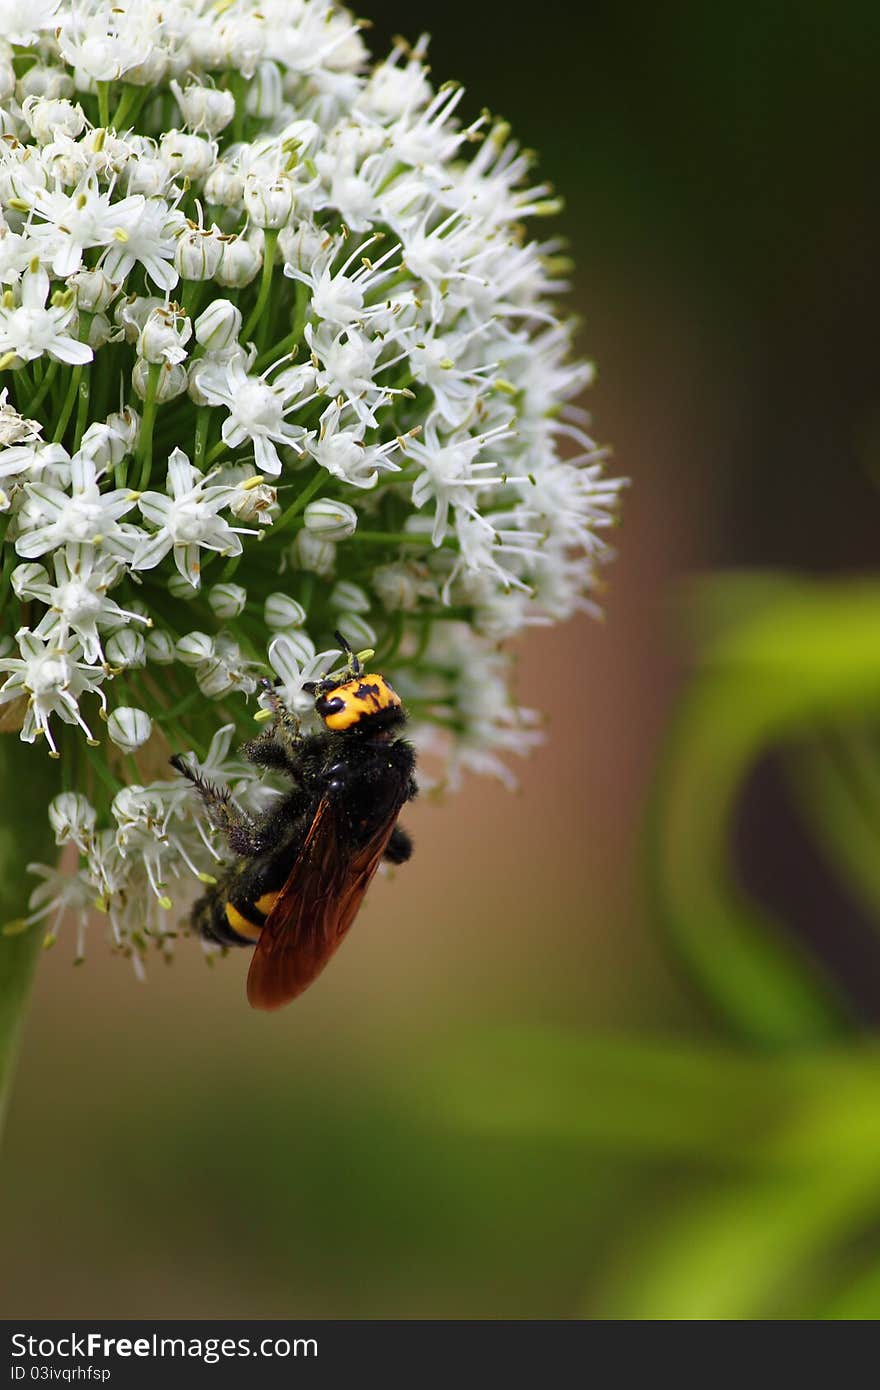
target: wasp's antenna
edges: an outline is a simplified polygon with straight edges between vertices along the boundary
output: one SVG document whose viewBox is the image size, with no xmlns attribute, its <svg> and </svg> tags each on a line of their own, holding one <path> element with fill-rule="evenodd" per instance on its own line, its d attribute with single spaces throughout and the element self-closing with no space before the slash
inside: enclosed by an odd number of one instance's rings
<svg viewBox="0 0 880 1390">
<path fill-rule="evenodd" d="M 358 657 L 344 636 L 337 629 L 334 634 L 342 649 L 348 656 L 352 671 L 355 676 L 359 676 L 362 670 L 362 666 Z"/>
</svg>

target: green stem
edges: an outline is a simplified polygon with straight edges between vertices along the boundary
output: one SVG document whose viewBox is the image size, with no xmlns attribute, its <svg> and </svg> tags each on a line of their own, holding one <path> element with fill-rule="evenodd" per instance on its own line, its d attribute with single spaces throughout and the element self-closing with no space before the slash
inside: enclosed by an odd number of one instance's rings
<svg viewBox="0 0 880 1390">
<path fill-rule="evenodd" d="M 268 302 L 274 267 L 275 250 L 279 231 L 272 229 L 264 229 L 264 254 L 261 285 L 255 306 L 243 330 L 241 341 L 246 343 L 250 338 L 258 322 L 261 328 L 260 337 L 264 339 L 266 326 L 263 320 L 264 311 Z"/>
<path fill-rule="evenodd" d="M 358 542 L 368 544 L 391 546 L 407 545 L 427 549 L 431 548 L 431 542 L 429 536 L 409 533 L 358 531 L 348 538 L 348 542 Z M 452 537 L 445 537 L 441 542 L 441 546 L 450 549 L 457 549 L 457 542 Z"/>
<path fill-rule="evenodd" d="M 56 427 L 53 437 L 53 442 L 58 444 L 62 441 L 77 399 L 77 394 L 83 369 L 82 365 L 78 365 L 72 370 L 68 391 Z"/>
<path fill-rule="evenodd" d="M 79 449 L 86 426 L 88 416 L 91 378 L 90 369 L 86 367 L 78 385 L 78 403 L 74 442 L 74 451 Z"/>
<path fill-rule="evenodd" d="M 205 457 L 210 421 L 210 412 L 208 407 L 202 407 L 197 411 L 193 461 L 195 468 L 203 470 L 205 462 Z"/>
<path fill-rule="evenodd" d="M 141 469 L 137 486 L 139 491 L 145 490 L 149 481 L 152 464 L 152 440 L 156 409 L 156 397 L 161 369 L 160 365 L 151 364 L 148 371 L 147 390 L 136 456 L 141 465 Z"/>
<path fill-rule="evenodd" d="M 120 100 L 109 124 L 111 128 L 118 131 L 123 121 L 131 114 L 133 120 L 138 113 L 147 93 L 147 89 L 137 87 L 132 84 L 125 84 Z"/>
<path fill-rule="evenodd" d="M 110 94 L 110 83 L 105 81 L 97 83 L 97 91 L 99 110 L 99 117 L 100 125 L 106 129 L 110 124 L 110 114 L 109 110 Z"/>
<path fill-rule="evenodd" d="M 295 500 L 274 525 L 272 529 L 273 535 L 286 528 L 298 515 L 322 485 L 328 478 L 326 471 L 320 467 L 312 479 L 302 489 Z"/>
<path fill-rule="evenodd" d="M 47 757 L 43 749 L 22 743 L 16 734 L 1 734 L 0 745 L 0 784 L 15 798 L 15 827 L 8 818 L 0 829 L 0 924 L 26 916 L 28 898 L 37 881 L 28 874 L 25 866 L 34 860 L 53 863 L 56 853 L 47 815 L 48 802 L 60 787 L 59 765 Z M 39 923 L 17 934 L 4 934 L 0 928 L 0 1127 L 7 1106 L 23 1018 L 44 935 Z"/>
<path fill-rule="evenodd" d="M 57 359 L 53 359 L 49 364 L 39 388 L 34 396 L 28 402 L 24 414 L 32 418 L 35 412 L 39 408 L 52 385 L 60 365 Z"/>
</svg>

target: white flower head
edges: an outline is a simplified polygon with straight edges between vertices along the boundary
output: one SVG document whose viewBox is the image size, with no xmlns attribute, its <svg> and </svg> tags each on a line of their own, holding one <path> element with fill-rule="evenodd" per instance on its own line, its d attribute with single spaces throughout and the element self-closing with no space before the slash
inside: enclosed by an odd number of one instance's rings
<svg viewBox="0 0 880 1390">
<path fill-rule="evenodd" d="M 8 601 L 0 602 L 0 703 L 23 738 L 67 759 L 67 788 L 49 812 L 53 837 L 79 850 L 80 868 L 64 882 L 44 868 L 30 916 L 41 923 L 71 905 L 84 932 L 85 904 L 98 903 L 115 946 L 141 970 L 149 942 L 168 954 L 185 904 L 229 854 L 186 779 L 162 770 L 156 751 L 205 750 L 208 702 L 218 701 L 224 726 L 199 760 L 206 779 L 230 787 L 257 816 L 279 789 L 229 750 L 253 736 L 255 706 L 275 706 L 267 679 L 307 727 L 317 727 L 309 684 L 340 667 L 334 640 L 374 649 L 409 702 L 414 743 L 440 752 L 448 785 L 470 770 L 508 778 L 507 757 L 538 741 L 533 719 L 510 701 L 508 667 L 495 644 L 577 612 L 596 613 L 620 495 L 578 401 L 593 372 L 572 353 L 573 326 L 559 315 L 569 273 L 558 242 L 534 237 L 530 223 L 558 205 L 505 124 L 482 114 L 467 125 L 461 87 L 432 84 L 425 38 L 371 64 L 361 24 L 336 0 L 137 0 L 1 0 L 0 20 L 0 530 Z"/>
</svg>

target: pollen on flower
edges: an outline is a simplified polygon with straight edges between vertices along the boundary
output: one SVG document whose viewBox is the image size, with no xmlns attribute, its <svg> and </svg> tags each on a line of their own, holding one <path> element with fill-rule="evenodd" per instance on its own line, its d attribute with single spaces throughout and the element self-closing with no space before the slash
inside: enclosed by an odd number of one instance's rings
<svg viewBox="0 0 880 1390">
<path fill-rule="evenodd" d="M 442 756 L 450 786 L 467 770 L 512 779 L 506 759 L 541 738 L 536 719 L 513 704 L 502 641 L 582 611 L 596 615 L 620 491 L 577 403 L 593 372 L 572 353 L 572 328 L 561 306 L 570 266 L 557 245 L 523 229 L 560 206 L 512 135 L 453 82 L 432 87 L 424 38 L 371 64 L 361 23 L 333 0 L 183 0 L 115 6 L 107 0 L 20 0 L 0 6 L 3 138 L 0 149 L 0 473 L 0 534 L 9 593 L 0 617 L 0 728 L 13 727 L 38 757 L 60 758 L 68 779 L 48 810 L 54 837 L 79 855 L 73 874 L 41 866 L 28 914 L 4 932 L 43 924 L 49 942 L 72 915 L 80 960 L 90 911 L 99 904 L 114 945 L 140 972 L 151 945 L 166 956 L 193 892 L 221 876 L 227 848 L 167 758 L 186 753 L 209 782 L 230 787 L 241 805 L 258 813 L 276 793 L 235 750 L 279 696 L 307 728 L 315 707 L 309 687 L 339 659 L 335 632 L 377 653 L 411 707 L 415 743 Z"/>
</svg>

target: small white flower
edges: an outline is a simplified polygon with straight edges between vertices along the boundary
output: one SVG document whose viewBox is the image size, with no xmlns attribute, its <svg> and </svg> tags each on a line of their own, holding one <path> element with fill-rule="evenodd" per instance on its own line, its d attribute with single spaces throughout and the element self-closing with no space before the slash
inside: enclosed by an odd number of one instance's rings
<svg viewBox="0 0 880 1390">
<path fill-rule="evenodd" d="M 314 695 L 304 690 L 304 686 L 310 682 L 321 679 L 337 666 L 341 655 L 337 649 L 315 653 L 313 645 L 304 638 L 304 634 L 297 634 L 297 640 L 288 632 L 273 639 L 268 648 L 269 663 L 278 678 L 277 693 L 286 706 L 301 713 L 314 712 Z"/>
<path fill-rule="evenodd" d="M 61 846 L 73 842 L 84 854 L 91 843 L 97 820 L 97 812 L 86 796 L 76 792 L 64 792 L 53 798 L 49 806 L 49 821 L 54 831 L 57 845 Z"/>
<path fill-rule="evenodd" d="M 16 541 L 16 551 L 24 559 L 34 559 L 69 542 L 83 543 L 100 548 L 108 555 L 131 558 L 132 540 L 120 527 L 119 519 L 131 510 L 137 498 L 125 489 L 102 491 L 97 467 L 92 459 L 80 453 L 71 462 L 70 494 L 48 482 L 32 482 L 28 489 L 27 508 L 20 513 L 19 520 L 24 529 Z"/>
<path fill-rule="evenodd" d="M 306 432 L 302 427 L 288 423 L 286 417 L 295 406 L 302 404 L 299 380 L 288 377 L 271 382 L 265 377 L 249 376 L 241 360 L 233 359 L 227 362 L 212 362 L 199 377 L 200 388 L 209 403 L 225 405 L 229 413 L 222 426 L 222 439 L 232 448 L 237 448 L 249 440 L 253 443 L 255 465 L 260 473 L 276 477 L 281 471 L 282 463 L 276 445 L 288 446 L 300 455 Z"/>
<path fill-rule="evenodd" d="M 22 45 L 29 45 L 38 41 L 42 33 L 52 27 L 61 0 L 4 0 L 3 6 L 0 10 L 0 37 L 13 44 Z"/>
<path fill-rule="evenodd" d="M 238 520 L 262 526 L 270 525 L 277 506 L 277 492 L 275 488 L 265 483 L 260 475 L 256 475 L 236 485 L 230 505 L 230 511 Z"/>
<path fill-rule="evenodd" d="M 210 484 L 198 474 L 181 449 L 175 449 L 168 459 L 168 486 L 170 494 L 149 491 L 142 494 L 137 503 L 146 520 L 157 529 L 139 545 L 132 560 L 134 569 L 152 569 L 172 550 L 179 574 L 195 589 L 200 583 L 200 550 L 204 548 L 228 555 L 240 555 L 242 547 L 237 528 L 232 528 L 218 513 L 229 503 L 233 491 L 230 487 Z"/>
<path fill-rule="evenodd" d="M 70 193 L 60 188 L 36 191 L 33 201 L 33 211 L 43 221 L 32 224 L 30 232 L 50 260 L 53 272 L 57 277 L 67 278 L 80 268 L 85 250 L 95 247 L 106 247 L 128 239 L 144 215 L 143 200 L 140 196 L 113 200 L 112 195 L 99 189 L 96 176 L 89 172 Z M 123 279 L 122 275 L 107 267 L 110 279 Z"/>
<path fill-rule="evenodd" d="M 8 388 L 4 387 L 0 394 L 0 450 L 7 450 L 12 445 L 29 444 L 38 441 L 42 432 L 42 426 L 38 421 L 26 419 L 8 402 Z M 0 460 L 5 456 L 0 452 Z"/>
<path fill-rule="evenodd" d="M 476 492 L 495 486 L 502 480 L 497 461 L 476 461 L 487 443 L 509 437 L 511 432 L 506 425 L 476 436 L 459 432 L 441 441 L 435 422 L 430 421 L 423 438 L 409 442 L 408 452 L 424 471 L 412 486 L 412 502 L 418 509 L 433 499 L 435 507 L 432 541 L 435 546 L 441 544 L 446 534 L 450 506 L 460 507 L 469 514 L 476 514 Z"/>
<path fill-rule="evenodd" d="M 176 80 L 169 84 L 179 105 L 185 124 L 194 132 L 205 131 L 210 135 L 217 135 L 230 123 L 235 114 L 235 99 L 232 93 L 190 82 L 184 89 Z"/>
<path fill-rule="evenodd" d="M 124 238 L 117 238 L 104 254 L 103 269 L 112 280 L 121 282 L 126 279 L 135 265 L 140 264 L 151 281 L 162 291 L 170 291 L 178 282 L 178 273 L 173 264 L 177 236 L 184 230 L 186 223 L 182 215 L 170 207 L 160 198 L 149 198 L 142 201 L 133 225 L 126 226 Z"/>
<path fill-rule="evenodd" d="M 0 691 L 0 705 L 25 695 L 28 701 L 21 734 L 22 740 L 32 744 L 38 736 L 45 736 L 52 756 L 59 756 L 50 725 L 51 715 L 58 715 L 65 723 L 78 725 L 92 744 L 96 742 L 79 709 L 79 700 L 85 692 L 96 693 L 104 708 L 106 701 L 99 687 L 105 678 L 105 669 L 82 662 L 82 650 L 75 638 L 44 640 L 25 627 L 16 634 L 20 652 L 20 657 L 0 656 L 0 671 L 11 672 Z"/>
<path fill-rule="evenodd" d="M 163 306 L 152 311 L 148 316 L 141 331 L 137 345 L 138 354 L 152 365 L 165 363 L 173 365 L 185 361 L 187 356 L 186 345 L 192 335 L 192 323 L 188 317 L 175 309 Z"/>
<path fill-rule="evenodd" d="M 46 354 L 59 361 L 71 364 L 81 364 L 93 360 L 92 348 L 77 340 L 68 330 L 74 326 L 76 315 L 75 298 L 71 295 L 67 302 L 45 307 L 51 286 L 49 276 L 43 268 L 27 270 L 21 278 L 18 305 L 9 291 L 0 302 L 0 354 L 11 353 L 26 362 Z"/>
<path fill-rule="evenodd" d="M 32 563 L 17 566 L 10 577 L 13 590 L 20 599 L 36 599 L 48 608 L 35 628 L 37 635 L 48 638 L 54 635 L 63 642 L 71 632 L 81 641 L 84 660 L 90 664 L 104 661 L 99 629 L 130 622 L 147 623 L 147 619 L 131 610 L 126 610 L 109 597 L 108 591 L 119 579 L 122 567 L 118 561 L 100 554 L 89 545 L 68 545 L 53 554 L 54 584 L 43 566 Z"/>
</svg>

